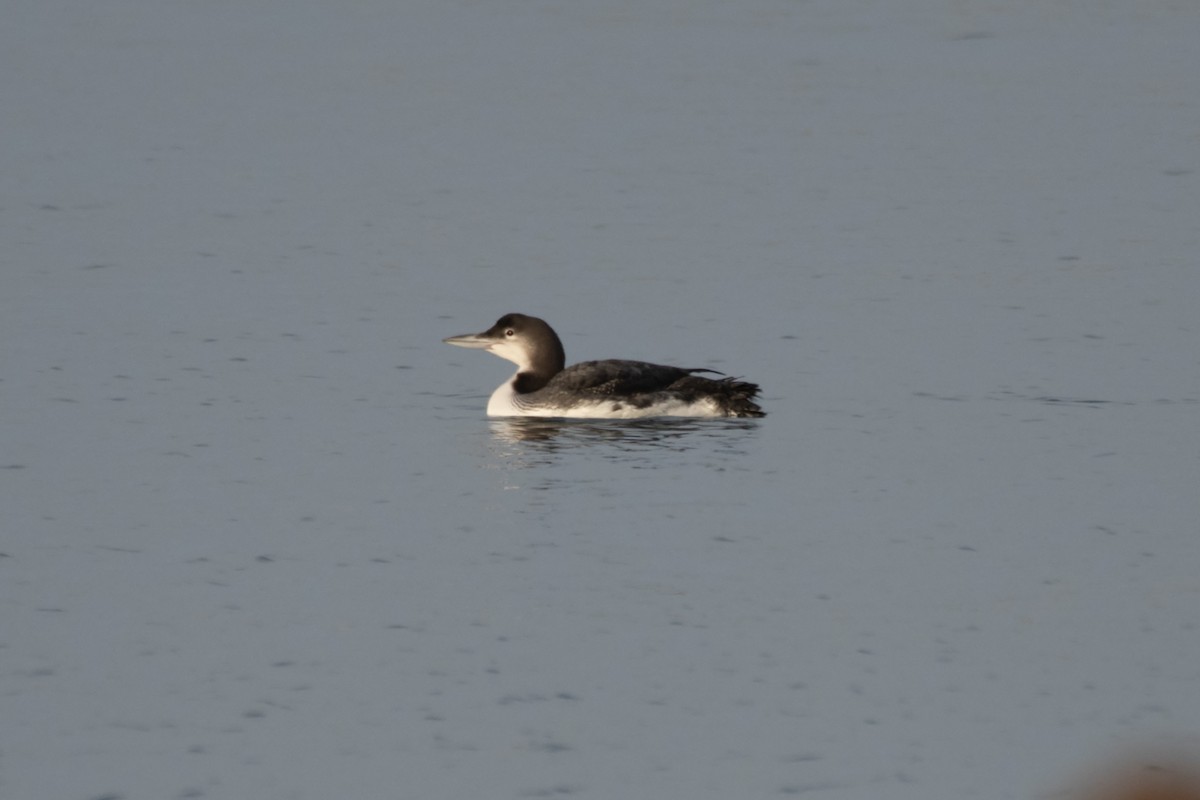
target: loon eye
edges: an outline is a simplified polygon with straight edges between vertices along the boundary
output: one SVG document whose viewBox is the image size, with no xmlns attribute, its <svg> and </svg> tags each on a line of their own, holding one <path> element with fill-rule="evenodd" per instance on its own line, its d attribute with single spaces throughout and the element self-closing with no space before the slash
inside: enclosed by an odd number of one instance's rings
<svg viewBox="0 0 1200 800">
<path fill-rule="evenodd" d="M 505 335 L 508 337 L 511 337 L 515 335 L 515 330 L 510 328 L 505 331 Z"/>
</svg>

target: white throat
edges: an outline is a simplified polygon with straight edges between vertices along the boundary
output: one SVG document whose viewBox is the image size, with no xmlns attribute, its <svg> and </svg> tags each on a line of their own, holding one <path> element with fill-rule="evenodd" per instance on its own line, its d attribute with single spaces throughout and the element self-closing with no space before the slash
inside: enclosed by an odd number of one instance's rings
<svg viewBox="0 0 1200 800">
<path fill-rule="evenodd" d="M 489 353 L 516 364 L 519 372 L 531 371 L 533 367 L 527 349 L 516 342 L 504 340 L 491 345 L 486 349 Z"/>
</svg>

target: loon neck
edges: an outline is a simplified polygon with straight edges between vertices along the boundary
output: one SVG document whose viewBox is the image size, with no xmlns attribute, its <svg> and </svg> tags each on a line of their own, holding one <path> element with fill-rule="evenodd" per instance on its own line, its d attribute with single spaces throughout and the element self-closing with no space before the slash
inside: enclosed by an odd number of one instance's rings
<svg viewBox="0 0 1200 800">
<path fill-rule="evenodd" d="M 512 314 L 501 319 L 495 327 L 499 335 L 516 329 L 519 335 L 518 352 L 496 353 L 517 363 L 518 370 L 511 383 L 515 394 L 525 394 L 537 391 L 546 386 L 552 378 L 565 369 L 565 353 L 560 340 L 551 327 L 540 319 Z"/>
<path fill-rule="evenodd" d="M 550 380 L 556 372 L 543 371 L 519 371 L 514 377 L 511 382 L 514 392 L 518 394 L 526 394 L 542 389 Z"/>
</svg>

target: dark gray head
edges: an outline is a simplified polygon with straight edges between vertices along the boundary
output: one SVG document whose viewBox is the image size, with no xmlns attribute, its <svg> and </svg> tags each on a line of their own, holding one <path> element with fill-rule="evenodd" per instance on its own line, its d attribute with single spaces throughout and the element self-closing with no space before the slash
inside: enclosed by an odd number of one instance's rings
<svg viewBox="0 0 1200 800">
<path fill-rule="evenodd" d="M 565 355 L 561 342 L 552 328 L 541 319 L 517 313 L 503 315 L 489 330 L 480 333 L 448 337 L 442 341 L 457 346 L 484 349 L 493 354 L 517 364 L 519 375 L 530 375 L 525 381 L 543 384 L 565 367 Z"/>
</svg>

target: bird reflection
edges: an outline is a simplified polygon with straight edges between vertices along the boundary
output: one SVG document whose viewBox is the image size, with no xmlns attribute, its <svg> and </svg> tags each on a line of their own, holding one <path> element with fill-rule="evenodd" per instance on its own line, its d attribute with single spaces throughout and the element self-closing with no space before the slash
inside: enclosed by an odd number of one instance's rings
<svg viewBox="0 0 1200 800">
<path fill-rule="evenodd" d="M 715 421 L 688 419 L 654 419 L 607 421 L 580 421 L 550 418 L 530 418 L 513 417 L 490 420 L 489 424 L 494 437 L 505 442 L 545 443 L 549 445 L 572 446 L 599 443 L 623 443 L 650 446 L 682 439 L 698 432 L 710 431 L 749 430 L 758 427 L 758 423 L 749 421 Z"/>
<path fill-rule="evenodd" d="M 720 420 L 663 418 L 631 420 L 576 420 L 541 418 L 504 418 L 489 420 L 492 443 L 489 449 L 494 468 L 529 468 L 559 463 L 565 458 L 575 455 L 629 463 L 647 468 L 666 466 L 671 462 L 662 460 L 663 453 L 679 455 L 698 450 L 704 451 L 706 460 L 716 457 L 715 467 L 726 458 L 744 455 L 743 447 L 748 437 L 754 435 L 760 424 L 756 421 L 725 419 Z"/>
</svg>

